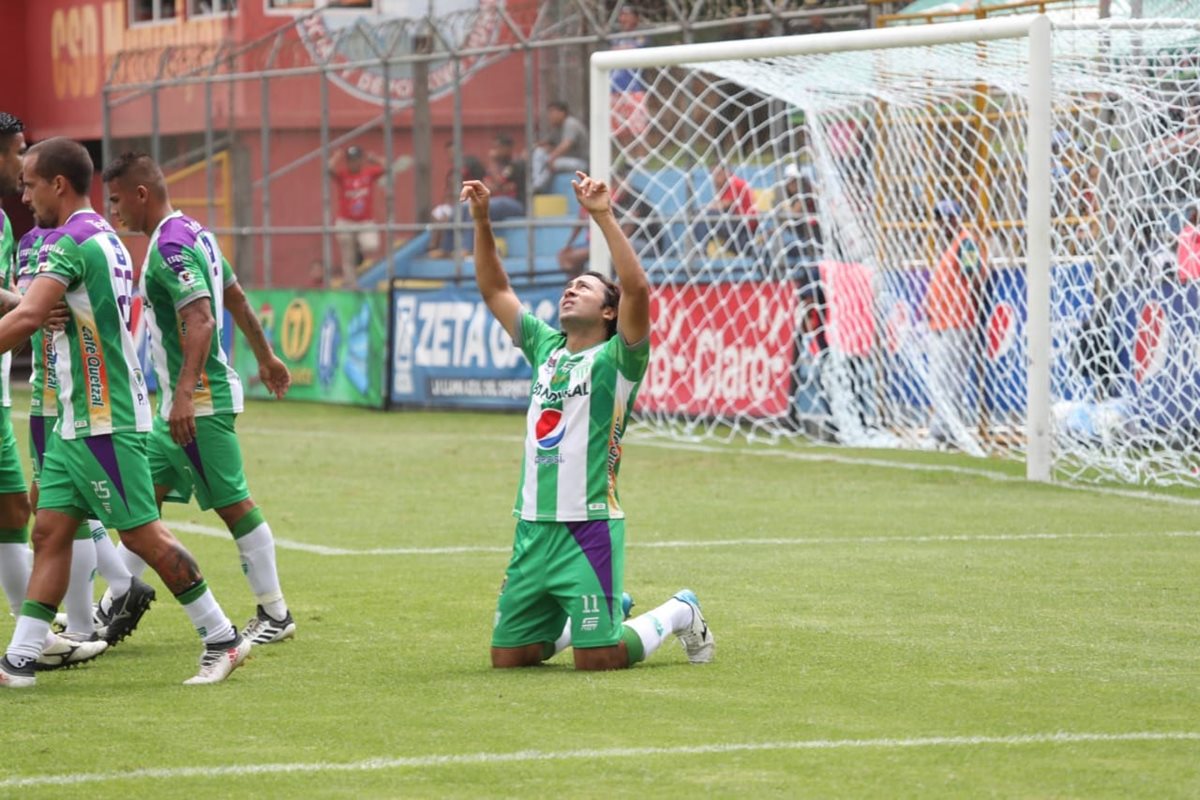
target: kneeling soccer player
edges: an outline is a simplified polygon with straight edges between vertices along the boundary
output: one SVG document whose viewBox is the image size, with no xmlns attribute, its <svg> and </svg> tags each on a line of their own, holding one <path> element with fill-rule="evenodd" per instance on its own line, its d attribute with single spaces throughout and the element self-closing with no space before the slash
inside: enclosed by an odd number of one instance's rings
<svg viewBox="0 0 1200 800">
<path fill-rule="evenodd" d="M 555 330 L 521 307 L 498 258 L 488 214 L 489 192 L 480 181 L 465 181 L 461 199 L 469 203 L 476 231 L 475 263 L 476 281 L 486 305 L 534 366 L 522 473 L 514 514 L 518 518 L 512 555 L 496 612 L 491 651 L 493 667 L 535 666 L 571 641 L 577 670 L 623 669 L 650 656 L 670 633 L 678 636 L 692 664 L 712 661 L 715 643 L 694 593 L 685 589 L 655 609 L 622 625 L 621 605 L 624 565 L 624 513 L 619 504 L 617 481 L 626 419 L 649 363 L 650 285 L 633 249 L 615 218 L 607 185 L 579 172 L 573 185 L 576 197 L 600 228 L 612 257 L 620 285 L 593 271 L 569 281 L 559 304 L 561 331 Z M 562 630 L 569 619 L 570 636 Z"/>
</svg>

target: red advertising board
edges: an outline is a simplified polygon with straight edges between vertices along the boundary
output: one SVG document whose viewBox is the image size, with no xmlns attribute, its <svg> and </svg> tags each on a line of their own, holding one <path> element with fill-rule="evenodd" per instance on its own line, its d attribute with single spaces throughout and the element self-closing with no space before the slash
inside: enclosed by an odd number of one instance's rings
<svg viewBox="0 0 1200 800">
<path fill-rule="evenodd" d="M 655 287 L 652 299 L 651 365 L 639 394 L 638 409 L 644 412 L 675 413 L 717 418 L 734 416 L 775 417 L 788 413 L 796 313 L 795 288 L 790 283 L 743 283 Z"/>
</svg>

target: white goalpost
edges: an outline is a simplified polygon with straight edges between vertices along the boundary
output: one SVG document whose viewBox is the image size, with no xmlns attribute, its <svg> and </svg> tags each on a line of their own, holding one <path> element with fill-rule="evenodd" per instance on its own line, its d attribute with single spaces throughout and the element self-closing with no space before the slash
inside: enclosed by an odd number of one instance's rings
<svg viewBox="0 0 1200 800">
<path fill-rule="evenodd" d="M 591 62 L 591 170 L 614 185 L 621 213 L 654 286 L 653 360 L 637 404 L 638 425 L 667 435 L 695 439 L 803 437 L 850 446 L 949 450 L 1025 459 L 1027 478 L 1200 485 L 1200 48 L 1200 22 L 1172 20 L 1061 23 L 1036 16 L 595 53 Z M 591 237 L 592 268 L 609 268 L 601 237 Z"/>
</svg>

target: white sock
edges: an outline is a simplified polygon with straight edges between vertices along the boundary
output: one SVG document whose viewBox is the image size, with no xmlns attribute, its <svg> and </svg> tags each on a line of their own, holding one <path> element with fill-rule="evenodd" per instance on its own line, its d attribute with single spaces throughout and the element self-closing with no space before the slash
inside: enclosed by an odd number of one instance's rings
<svg viewBox="0 0 1200 800">
<path fill-rule="evenodd" d="M 123 595 L 129 591 L 132 576 L 120 554 L 102 523 L 97 520 L 89 520 L 90 529 L 95 548 L 98 572 L 106 581 L 113 595 L 118 596 Z"/>
<path fill-rule="evenodd" d="M 140 578 L 147 568 L 147 564 L 136 554 L 127 548 L 122 543 L 117 546 L 117 551 L 124 563 L 127 570 L 131 576 Z"/>
<path fill-rule="evenodd" d="M 105 614 L 107 614 L 111 611 L 113 598 L 111 587 L 106 589 L 98 603 L 101 611 Z"/>
<path fill-rule="evenodd" d="M 266 612 L 274 619 L 282 619 L 289 613 L 281 589 L 276 565 L 274 539 L 268 523 L 262 521 L 248 533 L 235 539 L 241 558 L 242 567 L 252 591 Z"/>
<path fill-rule="evenodd" d="M 203 582 L 196 588 L 201 590 L 199 596 L 187 603 L 180 602 L 196 630 L 206 644 L 227 642 L 236 637 L 237 633 L 229 619 L 223 612 L 207 584 Z M 188 590 L 184 595 L 192 595 L 194 590 Z"/>
<path fill-rule="evenodd" d="M 571 621 L 569 617 L 565 624 L 563 632 L 560 636 L 554 643 L 554 657 L 571 645 Z"/>
<path fill-rule="evenodd" d="M 664 621 L 656 616 L 654 610 L 624 622 L 625 626 L 633 630 L 637 634 L 643 645 L 643 660 L 648 659 L 659 647 L 663 641 L 671 632 Z"/>
<path fill-rule="evenodd" d="M 19 617 L 21 604 L 23 602 L 31 570 L 30 549 L 26 543 L 0 543 L 0 584 L 5 594 L 14 617 Z"/>
<path fill-rule="evenodd" d="M 84 539 L 76 538 L 73 542 L 69 584 L 64 599 L 64 604 L 68 619 L 67 632 L 84 634 L 90 636 L 95 632 L 92 610 L 93 588 L 93 577 L 96 567 L 96 550 L 91 537 Z"/>
<path fill-rule="evenodd" d="M 644 651 L 643 660 L 649 658 L 658 648 L 667 636 L 683 631 L 691 624 L 693 611 L 691 606 L 672 597 L 660 606 L 625 623 L 625 625 L 637 633 L 643 645 Z"/>
<path fill-rule="evenodd" d="M 36 660 L 41 654 L 44 647 L 48 642 L 48 637 L 50 630 L 50 622 L 33 617 L 23 615 L 19 615 L 12 639 L 6 652 L 8 659 L 14 666 L 19 667 L 25 666 L 29 661 Z"/>
<path fill-rule="evenodd" d="M 691 625 L 694 613 L 693 607 L 687 603 L 673 597 L 651 612 L 669 624 L 670 633 L 680 633 Z"/>
</svg>

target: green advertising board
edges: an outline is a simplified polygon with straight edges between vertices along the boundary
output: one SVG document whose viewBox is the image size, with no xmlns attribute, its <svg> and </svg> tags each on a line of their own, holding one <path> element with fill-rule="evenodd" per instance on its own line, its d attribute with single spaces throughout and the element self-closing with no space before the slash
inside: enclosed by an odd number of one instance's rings
<svg viewBox="0 0 1200 800">
<path fill-rule="evenodd" d="M 346 291 L 267 289 L 246 292 L 275 351 L 291 371 L 292 383 L 288 398 L 376 407 L 382 407 L 384 401 L 383 372 L 386 362 L 387 294 Z M 265 398 L 270 395 L 259 379 L 257 362 L 243 335 L 238 330 L 234 350 L 233 362 L 245 385 L 247 397 Z"/>
</svg>

